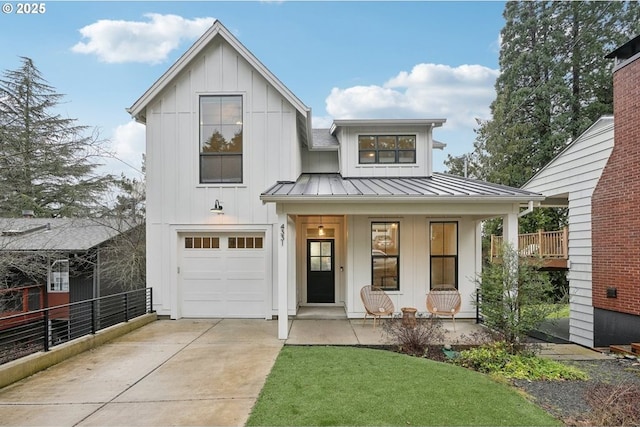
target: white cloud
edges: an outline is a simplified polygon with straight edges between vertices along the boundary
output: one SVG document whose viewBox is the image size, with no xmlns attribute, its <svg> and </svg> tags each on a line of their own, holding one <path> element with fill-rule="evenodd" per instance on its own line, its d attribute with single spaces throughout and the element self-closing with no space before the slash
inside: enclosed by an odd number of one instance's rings
<svg viewBox="0 0 640 427">
<path fill-rule="evenodd" d="M 142 155 L 145 151 L 145 126 L 132 120 L 126 124 L 117 126 L 113 133 L 111 141 L 111 150 L 114 154 L 114 159 L 108 162 L 114 170 L 124 171 L 125 175 L 131 176 L 133 174 L 138 175 L 142 164 Z M 119 171 L 115 174 L 119 175 Z"/>
<path fill-rule="evenodd" d="M 330 116 L 313 116 L 312 114 L 312 127 L 317 129 L 330 128 L 333 122 L 333 118 Z"/>
<path fill-rule="evenodd" d="M 84 27 L 79 30 L 83 38 L 88 40 L 79 42 L 71 48 L 73 52 L 85 54 L 95 54 L 101 61 L 109 63 L 119 63 L 132 62 L 156 64 L 166 60 L 169 53 L 178 47 L 182 41 L 195 39 L 204 33 L 213 23 L 216 19 L 210 17 L 190 19 L 175 15 L 165 15 L 150 13 L 144 15 L 149 21 L 100 20 Z"/>
<path fill-rule="evenodd" d="M 503 41 L 502 33 L 499 33 L 495 41 L 490 45 L 491 50 L 497 54 L 499 54 L 502 47 Z"/>
<path fill-rule="evenodd" d="M 415 65 L 410 72 L 402 71 L 381 85 L 355 86 L 344 89 L 333 88 L 326 100 L 327 112 L 335 118 L 345 119 L 350 118 L 443 118 L 447 119 L 446 127 L 450 129 L 469 128 L 478 127 L 474 118 L 490 118 L 489 104 L 495 99 L 494 83 L 500 71 L 477 65 L 463 65 L 456 67 L 438 64 L 422 64 Z"/>
</svg>

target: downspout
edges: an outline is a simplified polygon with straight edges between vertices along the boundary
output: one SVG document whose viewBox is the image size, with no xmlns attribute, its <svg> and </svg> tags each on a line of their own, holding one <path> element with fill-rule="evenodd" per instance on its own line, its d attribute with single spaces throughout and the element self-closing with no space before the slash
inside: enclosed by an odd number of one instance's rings
<svg viewBox="0 0 640 427">
<path fill-rule="evenodd" d="M 534 211 L 534 203 L 531 199 L 528 203 L 528 207 L 523 211 L 518 214 L 518 218 L 520 218 Z"/>
</svg>

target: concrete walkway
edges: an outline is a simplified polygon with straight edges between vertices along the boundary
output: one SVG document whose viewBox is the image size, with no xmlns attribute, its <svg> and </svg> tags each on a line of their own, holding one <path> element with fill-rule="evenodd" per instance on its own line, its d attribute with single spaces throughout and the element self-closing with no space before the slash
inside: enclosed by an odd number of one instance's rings
<svg viewBox="0 0 640 427">
<path fill-rule="evenodd" d="M 85 352 L 0 390 L 0 425 L 25 426 L 122 426 L 195 425 L 240 426 L 244 425 L 279 352 L 284 343 L 277 339 L 277 321 L 224 319 L 200 320 L 183 319 L 179 320 L 159 320 L 92 350 Z M 303 318 L 290 321 L 290 335 L 286 343 L 293 345 L 377 345 L 390 343 L 380 326 L 373 330 L 372 319 L 363 325 L 362 319 L 321 319 Z M 576 345 L 550 345 L 545 345 L 544 356 L 560 359 L 591 359 L 607 356 Z M 482 327 L 471 321 L 458 320 L 455 329 L 450 321 L 445 321 L 445 342 L 453 344 L 464 342 Z"/>
<path fill-rule="evenodd" d="M 197 425 L 235 426 L 244 425 L 268 374 L 283 343 L 277 339 L 277 322 L 254 320 L 159 320 L 95 349 L 81 354 L 48 369 L 0 390 L 0 425 L 25 426 L 130 426 Z"/>
</svg>

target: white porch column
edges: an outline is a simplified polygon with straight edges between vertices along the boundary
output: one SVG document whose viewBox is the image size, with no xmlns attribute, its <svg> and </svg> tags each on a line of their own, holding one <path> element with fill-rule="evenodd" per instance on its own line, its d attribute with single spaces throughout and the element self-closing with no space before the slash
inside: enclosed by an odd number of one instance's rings
<svg viewBox="0 0 640 427">
<path fill-rule="evenodd" d="M 289 241 L 288 230 L 287 215 L 279 212 L 278 217 L 278 227 L 275 238 L 277 243 L 278 268 L 277 281 L 278 295 L 277 299 L 278 303 L 278 338 L 283 340 L 288 338 L 288 249 L 288 239 Z"/>
<path fill-rule="evenodd" d="M 517 252 L 518 250 L 518 216 L 517 212 L 506 214 L 508 215 L 503 216 L 503 242 L 511 245 L 513 249 Z"/>
</svg>

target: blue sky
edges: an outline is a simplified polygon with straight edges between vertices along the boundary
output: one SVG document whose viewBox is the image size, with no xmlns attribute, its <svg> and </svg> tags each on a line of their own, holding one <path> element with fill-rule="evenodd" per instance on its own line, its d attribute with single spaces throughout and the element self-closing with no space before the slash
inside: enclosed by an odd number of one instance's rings
<svg viewBox="0 0 640 427">
<path fill-rule="evenodd" d="M 13 12 L 0 14 L 0 71 L 19 68 L 21 55 L 31 58 L 52 87 L 65 96 L 59 112 L 83 125 L 99 129 L 101 137 L 110 141 L 108 148 L 120 161 L 104 158 L 104 171 L 136 177 L 144 147 L 144 127 L 133 122 L 125 110 L 198 38 L 215 19 L 219 19 L 246 47 L 312 110 L 315 127 L 329 127 L 333 118 L 446 118 L 448 123 L 435 131 L 435 138 L 448 144 L 444 152 L 437 152 L 434 165 L 436 171 L 443 171 L 446 154 L 459 155 L 470 151 L 474 138 L 475 118 L 489 119 L 489 105 L 495 96 L 494 85 L 498 72 L 499 34 L 504 22 L 502 15 L 504 3 L 477 1 L 348 2 L 308 1 L 261 2 L 183 1 L 46 1 L 44 14 L 17 15 L 17 2 L 8 1 Z"/>
</svg>

